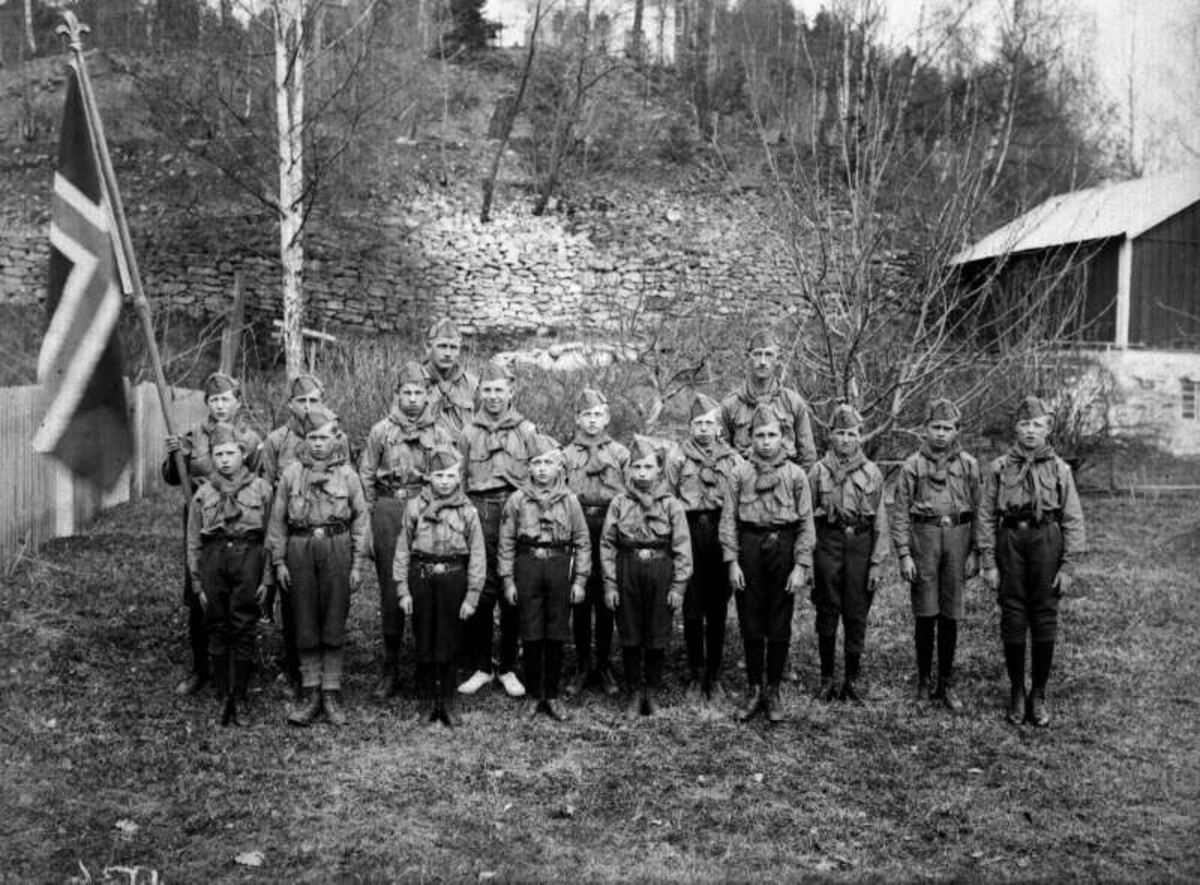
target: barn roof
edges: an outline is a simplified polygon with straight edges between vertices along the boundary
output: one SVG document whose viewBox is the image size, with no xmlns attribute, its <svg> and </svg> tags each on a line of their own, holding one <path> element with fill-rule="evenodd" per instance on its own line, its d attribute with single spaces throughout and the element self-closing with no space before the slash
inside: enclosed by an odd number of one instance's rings
<svg viewBox="0 0 1200 885">
<path fill-rule="evenodd" d="M 1144 178 L 1062 194 L 1049 199 L 955 255 L 949 263 L 960 264 L 1010 254 L 1118 236 L 1134 238 L 1200 200 L 1200 168 L 1185 173 Z"/>
</svg>

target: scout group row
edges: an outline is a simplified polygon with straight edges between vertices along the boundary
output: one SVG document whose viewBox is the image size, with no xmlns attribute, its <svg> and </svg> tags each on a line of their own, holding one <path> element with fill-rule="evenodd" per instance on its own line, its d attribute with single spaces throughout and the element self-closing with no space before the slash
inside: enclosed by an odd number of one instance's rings
<svg viewBox="0 0 1200 885">
<path fill-rule="evenodd" d="M 356 470 L 348 462 L 350 448 L 316 378 L 302 375 L 290 384 L 290 420 L 262 440 L 239 419 L 240 394 L 235 380 L 217 373 L 204 383 L 208 418 L 184 436 L 169 438 L 165 478 L 179 484 L 178 454 L 196 490 L 188 510 L 185 594 L 195 670 L 179 691 L 193 694 L 211 679 L 222 702 L 222 723 L 237 722 L 250 678 L 260 606 L 271 613 L 278 590 L 287 673 L 298 688 L 289 723 L 346 722 L 341 689 L 348 604 L 371 560 L 378 576 L 384 660 L 376 697 L 398 693 L 401 639 L 407 619 L 412 624 L 422 721 L 457 725 L 456 696 L 473 694 L 495 679 L 511 697 L 529 697 L 531 710 L 566 719 L 559 697 L 565 643 L 572 638 L 578 667 L 564 690 L 569 698 L 593 684 L 612 697 L 620 692 L 610 661 L 614 622 L 622 647 L 625 717 L 656 714 L 674 612 L 682 611 L 691 697 L 719 699 L 727 607 L 735 599 L 748 678 L 736 717 L 784 719 L 780 688 L 788 658 L 796 594 L 806 589 L 815 608 L 822 700 L 861 700 L 861 671 L 868 614 L 888 547 L 893 545 L 912 596 L 918 697 L 962 709 L 954 688 L 954 661 L 964 579 L 981 568 L 1001 607 L 1001 637 L 1010 683 L 1007 719 L 1044 726 L 1051 720 L 1046 695 L 1057 629 L 1057 608 L 1084 545 L 1083 520 L 1070 469 L 1047 442 L 1053 418 L 1040 399 L 1025 398 L 1016 417 L 1014 445 L 984 470 L 958 445 L 959 411 L 949 399 L 929 403 L 922 446 L 903 463 L 889 514 L 882 472 L 861 452 L 861 418 L 849 404 L 836 407 L 829 420 L 829 451 L 818 460 L 806 402 L 781 382 L 779 342 L 767 331 L 748 341 L 746 381 L 720 403 L 696 393 L 687 437 L 675 458 L 641 437 L 629 449 L 609 437 L 605 395 L 589 388 L 578 397 L 574 439 L 562 447 L 512 408 L 513 381 L 505 368 L 492 364 L 476 379 L 460 365 L 461 339 L 455 324 L 443 319 L 428 332 L 426 361 L 399 370 L 391 412 L 371 429 Z M 838 623 L 844 637 L 842 679 L 835 680 Z M 1031 638 L 1032 685 L 1025 678 L 1027 637 Z M 492 639 L 498 606 L 500 643 L 494 660 Z"/>
</svg>

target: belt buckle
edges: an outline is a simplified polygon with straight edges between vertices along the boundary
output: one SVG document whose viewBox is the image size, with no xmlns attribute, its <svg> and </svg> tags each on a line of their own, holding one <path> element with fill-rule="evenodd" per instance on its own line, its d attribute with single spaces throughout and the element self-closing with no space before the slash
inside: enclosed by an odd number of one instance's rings
<svg viewBox="0 0 1200 885">
<path fill-rule="evenodd" d="M 550 552 L 548 548 L 542 547 L 531 547 L 533 557 L 540 560 L 544 560 L 549 558 Z"/>
<path fill-rule="evenodd" d="M 654 550 L 649 548 L 638 548 L 636 552 L 637 558 L 642 561 L 649 561 L 653 559 L 654 555 Z"/>
<path fill-rule="evenodd" d="M 940 526 L 945 527 L 949 527 L 952 525 L 952 521 L 950 515 L 946 514 L 948 515 L 943 515 L 938 518 L 937 523 Z"/>
<path fill-rule="evenodd" d="M 312 529 L 312 536 L 315 538 L 326 538 L 326 532 L 325 528 L 321 526 L 317 526 Z"/>
<path fill-rule="evenodd" d="M 443 562 L 427 563 L 427 572 L 434 575 L 444 575 L 448 570 L 448 564 Z"/>
<path fill-rule="evenodd" d="M 764 542 L 771 544 L 777 544 L 779 537 L 779 532 L 775 531 L 771 531 L 764 535 Z"/>
<path fill-rule="evenodd" d="M 843 526 L 843 533 L 849 537 L 853 537 L 857 532 L 857 528 L 853 525 L 847 524 Z"/>
</svg>

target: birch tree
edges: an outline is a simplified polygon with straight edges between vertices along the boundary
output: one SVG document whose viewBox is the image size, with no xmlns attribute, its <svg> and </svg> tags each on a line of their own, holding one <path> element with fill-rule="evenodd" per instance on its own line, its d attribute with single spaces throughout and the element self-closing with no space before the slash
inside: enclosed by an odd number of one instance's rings
<svg viewBox="0 0 1200 885">
<path fill-rule="evenodd" d="M 305 44 L 305 0 L 273 0 L 272 8 L 274 31 L 274 86 L 276 130 L 278 141 L 278 200 L 280 257 L 282 270 L 283 337 L 287 375 L 294 378 L 304 371 L 302 330 L 304 313 L 303 274 L 304 251 L 302 238 L 304 181 L 304 77 L 307 52 Z"/>
</svg>

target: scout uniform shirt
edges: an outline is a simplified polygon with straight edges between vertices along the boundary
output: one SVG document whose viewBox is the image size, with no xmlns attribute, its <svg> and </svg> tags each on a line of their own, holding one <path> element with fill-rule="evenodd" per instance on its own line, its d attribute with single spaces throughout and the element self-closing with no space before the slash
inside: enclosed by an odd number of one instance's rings
<svg viewBox="0 0 1200 885">
<path fill-rule="evenodd" d="M 802 565 L 811 570 L 815 540 L 808 484 L 803 469 L 781 452 L 775 459 L 767 461 L 752 453 L 749 459 L 738 464 L 729 477 L 720 521 L 719 536 L 725 563 L 737 562 L 739 555 L 738 529 L 741 524 L 759 527 L 794 526 L 796 531 L 793 549 L 793 565 Z"/>
<path fill-rule="evenodd" d="M 458 365 L 454 366 L 447 377 L 443 377 L 432 363 L 427 360 L 422 364 L 422 370 L 426 378 L 430 393 L 429 405 L 436 420 L 444 423 L 448 431 L 456 437 L 470 424 L 474 414 L 474 407 L 478 384 L 477 378 Z"/>
<path fill-rule="evenodd" d="M 811 427 L 809 408 L 803 397 L 793 389 L 786 387 L 776 377 L 771 383 L 765 393 L 759 394 L 752 389 L 749 380 L 740 389 L 726 397 L 721 404 L 721 420 L 727 441 L 745 458 L 751 450 L 751 422 L 756 408 L 761 405 L 770 407 L 778 417 L 783 435 L 783 449 L 787 456 L 807 469 L 816 461 L 817 455 Z"/>
<path fill-rule="evenodd" d="M 601 540 L 601 559 L 606 592 L 618 590 L 618 554 L 623 549 L 666 545 L 673 564 L 672 580 L 668 592 L 676 592 L 682 596 L 692 572 L 691 540 L 683 505 L 671 494 L 665 482 L 660 482 L 649 492 L 644 494 L 632 489 L 618 495 L 610 505 Z"/>
<path fill-rule="evenodd" d="M 459 445 L 464 461 L 464 487 L 467 494 L 481 494 L 517 488 L 524 484 L 528 476 L 528 464 L 536 431 L 534 425 L 513 408 L 509 409 L 494 422 L 482 411 L 474 416 L 461 435 Z"/>
<path fill-rule="evenodd" d="M 207 541 L 225 538 L 232 540 L 245 539 L 261 543 L 265 535 L 273 494 L 270 484 L 243 467 L 237 476 L 228 479 L 215 473 L 209 481 L 199 485 L 193 497 L 187 524 L 187 566 L 196 586 L 200 586 L 200 559 L 202 546 Z"/>
<path fill-rule="evenodd" d="M 743 463 L 743 459 L 731 448 L 722 441 L 715 441 L 708 451 L 701 449 L 691 438 L 681 444 L 682 457 L 673 459 L 668 463 L 666 473 L 668 485 L 687 511 L 719 511 L 724 505 L 729 478 Z"/>
<path fill-rule="evenodd" d="M 611 439 L 608 434 L 602 434 L 594 441 L 577 432 L 573 441 L 562 449 L 566 484 L 578 497 L 581 504 L 586 508 L 606 507 L 614 497 L 625 489 L 624 473 L 629 463 L 629 451 L 624 445 Z"/>
<path fill-rule="evenodd" d="M 338 453 L 323 462 L 315 462 L 304 447 L 298 460 L 284 467 L 276 486 L 274 504 L 271 511 L 266 546 L 272 562 L 277 564 L 286 562 L 287 539 L 290 530 L 324 530 L 335 526 L 348 528 L 353 569 L 363 567 L 367 555 L 369 524 L 368 508 L 359 477 Z"/>
<path fill-rule="evenodd" d="M 1049 519 L 1058 520 L 1061 529 L 1063 542 L 1061 565 L 1071 569 L 1076 558 L 1086 550 L 1083 513 L 1070 468 L 1048 444 L 1029 454 L 1015 444 L 1007 453 L 991 463 L 984 476 L 984 489 L 976 527 L 976 539 L 984 569 L 995 568 L 995 538 L 997 521 L 1002 517 L 1027 518 L 1036 523 Z"/>
<path fill-rule="evenodd" d="M 202 483 L 216 474 L 216 469 L 212 461 L 210 436 L 217 423 L 210 415 L 181 438 L 181 447 L 187 467 L 188 474 L 194 483 Z M 236 428 L 246 456 L 246 466 L 252 472 L 256 471 L 262 441 L 258 434 L 239 416 L 233 423 Z M 179 485 L 181 481 L 174 456 L 168 455 L 162 466 L 162 477 L 169 485 Z"/>
<path fill-rule="evenodd" d="M 305 450 L 305 435 L 300 426 L 300 417 L 292 416 L 287 423 L 269 432 L 261 448 L 261 452 L 258 462 L 258 472 L 272 484 L 277 482 L 283 469 L 289 464 L 299 460 L 301 452 Z M 340 428 L 333 452 L 348 458 L 350 450 L 349 442 Z"/>
<path fill-rule="evenodd" d="M 466 558 L 466 602 L 477 607 L 486 577 L 486 553 L 483 532 L 477 512 L 459 488 L 450 495 L 442 498 L 436 497 L 428 486 L 420 494 L 407 502 L 401 532 L 393 563 L 393 573 L 399 599 L 410 598 L 409 567 L 411 559 L 423 556 L 442 561 L 456 556 Z"/>
<path fill-rule="evenodd" d="M 870 561 L 872 571 L 879 567 L 887 555 L 889 536 L 884 494 L 884 479 L 881 470 L 860 452 L 845 462 L 840 461 L 831 450 L 809 470 L 810 484 L 813 501 L 813 518 L 818 523 L 823 522 L 845 528 L 851 527 L 860 532 L 872 526 L 875 534 Z"/>
<path fill-rule="evenodd" d="M 358 471 L 367 501 L 373 505 L 380 494 L 391 495 L 406 488 L 417 490 L 427 479 L 429 454 L 435 445 L 451 443 L 450 434 L 435 422 L 431 408 L 427 405 L 420 415 L 414 419 L 395 409 L 384 419 L 375 424 L 369 432 L 360 462 Z"/>
<path fill-rule="evenodd" d="M 908 457 L 903 463 L 894 491 L 894 509 L 889 519 L 893 544 L 899 558 L 910 555 L 910 528 L 913 515 L 925 521 L 935 518 L 945 518 L 945 525 L 956 525 L 968 521 L 974 522 L 978 512 L 981 492 L 980 468 L 976 459 L 956 445 L 941 454 L 932 451 L 924 442 L 921 449 Z"/>
<path fill-rule="evenodd" d="M 518 547 L 528 545 L 538 548 L 565 548 L 573 553 L 573 580 L 582 585 L 590 575 L 592 562 L 591 540 L 580 502 L 561 480 L 556 485 L 546 488 L 529 485 L 513 493 L 505 503 L 502 515 L 502 526 L 498 546 L 498 573 L 503 578 L 511 578 Z"/>
</svg>

